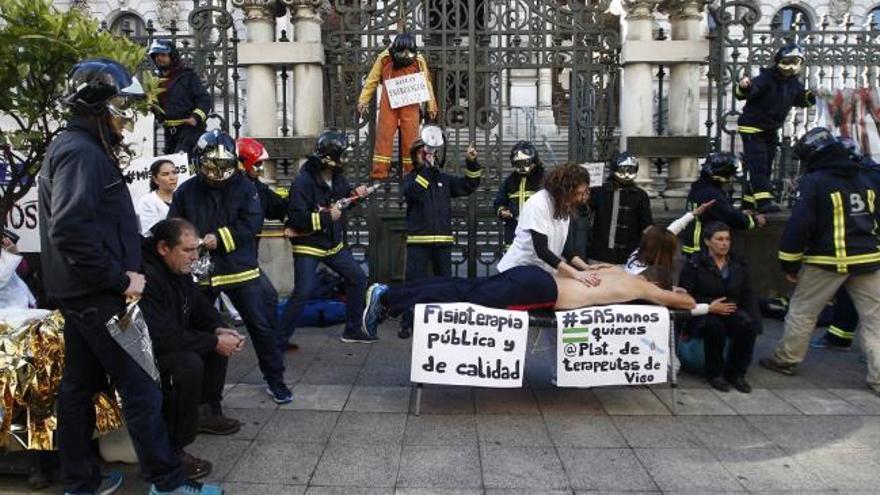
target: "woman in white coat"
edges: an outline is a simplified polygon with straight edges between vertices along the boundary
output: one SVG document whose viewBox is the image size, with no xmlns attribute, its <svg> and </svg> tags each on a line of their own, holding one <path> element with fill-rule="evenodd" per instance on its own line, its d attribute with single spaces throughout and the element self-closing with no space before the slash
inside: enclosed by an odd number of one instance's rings
<svg viewBox="0 0 880 495">
<path fill-rule="evenodd" d="M 142 236 L 150 236 L 149 230 L 157 223 L 167 217 L 173 194 L 178 184 L 178 175 L 177 166 L 172 162 L 166 159 L 158 159 L 150 165 L 150 192 L 140 197 L 136 206 L 136 211 L 139 218 Z"/>
</svg>

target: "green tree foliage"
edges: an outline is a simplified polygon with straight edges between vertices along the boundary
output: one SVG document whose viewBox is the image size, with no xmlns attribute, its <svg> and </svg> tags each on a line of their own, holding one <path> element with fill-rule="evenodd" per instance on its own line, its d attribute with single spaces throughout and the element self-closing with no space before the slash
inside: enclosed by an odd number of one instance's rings
<svg viewBox="0 0 880 495">
<path fill-rule="evenodd" d="M 0 0 L 0 161 L 6 164 L 8 183 L 0 187 L 0 214 L 5 224 L 8 213 L 16 201 L 25 195 L 34 183 L 49 143 L 59 131 L 68 111 L 61 101 L 67 90 L 65 83 L 69 72 L 79 60 L 94 57 L 105 57 L 117 60 L 134 72 L 145 57 L 145 48 L 127 39 L 101 30 L 98 23 L 79 10 L 60 11 L 53 6 L 51 0 Z M 153 80 L 144 83 L 145 88 L 156 88 Z"/>
</svg>

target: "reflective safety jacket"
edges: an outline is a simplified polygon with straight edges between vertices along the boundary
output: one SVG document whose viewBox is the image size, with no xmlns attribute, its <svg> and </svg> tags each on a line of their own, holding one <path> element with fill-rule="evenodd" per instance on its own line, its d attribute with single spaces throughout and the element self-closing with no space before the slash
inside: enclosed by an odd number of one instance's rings
<svg viewBox="0 0 880 495">
<path fill-rule="evenodd" d="M 290 188 L 286 226 L 302 234 L 291 239 L 292 252 L 296 255 L 319 257 L 333 256 L 344 248 L 344 237 L 345 214 L 334 222 L 329 209 L 335 201 L 352 196 L 352 187 L 343 174 L 338 171 L 332 177 L 331 184 L 326 183 L 321 175 L 321 165 L 318 157 L 310 156 L 302 167 L 300 173 Z"/>
<path fill-rule="evenodd" d="M 205 123 L 208 114 L 211 110 L 211 98 L 198 76 L 191 68 L 179 64 L 170 70 L 169 74 L 159 79 L 160 90 L 158 107 L 154 107 L 156 118 L 162 122 L 165 127 L 175 127 L 184 124 L 187 118 L 194 117 L 200 125 Z"/>
<path fill-rule="evenodd" d="M 880 208 L 877 192 L 860 168 L 841 148 L 831 147 L 819 152 L 810 172 L 801 177 L 796 195 L 796 203 L 782 236 L 778 253 L 785 273 L 796 274 L 802 262 L 841 273 L 860 273 L 880 270 L 880 235 L 878 231 L 878 212 Z"/>
<path fill-rule="evenodd" d="M 452 233 L 451 208 L 451 198 L 466 196 L 471 194 L 478 188 L 483 171 L 478 161 L 467 161 L 465 176 L 455 176 L 442 172 L 438 167 L 426 166 L 412 170 L 403 180 L 401 187 L 407 206 L 406 214 L 407 244 L 453 244 L 455 239 Z"/>
<path fill-rule="evenodd" d="M 784 77 L 774 68 L 762 68 L 759 75 L 751 80 L 750 86 L 743 91 L 736 82 L 734 85 L 734 94 L 737 99 L 747 101 L 738 120 L 738 132 L 743 133 L 757 133 L 765 131 L 774 131 L 781 127 L 792 107 L 808 107 L 814 105 L 816 101 L 815 96 L 810 90 L 806 90 L 802 82 L 796 77 Z"/>
<path fill-rule="evenodd" d="M 526 200 L 541 189 L 543 185 L 544 171 L 543 167 L 536 167 L 525 175 L 514 172 L 509 175 L 500 186 L 494 201 L 495 213 L 500 216 L 501 209 L 509 209 L 514 218 L 503 219 L 504 227 L 504 243 L 507 245 L 511 244 L 515 235 L 515 231 L 521 209 Z"/>
<path fill-rule="evenodd" d="M 606 183 L 599 187 L 591 188 L 590 199 L 590 206 L 593 216 L 591 238 L 589 245 L 589 256 L 597 260 L 614 264 L 624 264 L 632 252 L 637 249 L 644 229 L 653 224 L 653 220 L 648 195 L 644 190 L 634 185 L 625 187 L 619 186 L 610 178 Z"/>
<path fill-rule="evenodd" d="M 204 283 L 213 287 L 236 286 L 256 279 L 260 276 L 256 247 L 256 237 L 262 228 L 263 216 L 257 192 L 251 180 L 238 170 L 232 177 L 218 186 L 211 185 L 200 175 L 188 179 L 175 191 L 168 217 L 180 217 L 194 223 L 201 237 L 213 233 L 218 240 L 217 248 L 209 253 L 214 266 L 209 282 Z"/>
<path fill-rule="evenodd" d="M 702 204 L 715 199 L 715 204 L 699 218 L 695 218 L 687 227 L 681 235 L 681 249 L 684 254 L 688 255 L 699 252 L 703 248 L 702 235 L 702 226 L 713 221 L 719 221 L 723 222 L 733 229 L 754 229 L 757 225 L 754 216 L 745 214 L 733 206 L 727 193 L 713 181 L 705 177 L 701 177 L 692 184 L 686 202 L 687 211 L 692 211 Z"/>
</svg>

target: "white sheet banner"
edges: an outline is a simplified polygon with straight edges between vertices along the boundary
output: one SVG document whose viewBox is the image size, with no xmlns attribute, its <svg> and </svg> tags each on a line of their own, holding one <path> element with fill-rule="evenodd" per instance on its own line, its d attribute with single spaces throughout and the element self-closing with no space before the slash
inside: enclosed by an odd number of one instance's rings
<svg viewBox="0 0 880 495">
<path fill-rule="evenodd" d="M 38 219 L 38 187 L 33 187 L 13 206 L 6 219 L 6 227 L 20 237 L 17 246 L 20 252 L 40 252 L 39 228 Z M 157 157 L 148 157 L 132 160 L 131 164 L 123 170 L 123 177 L 126 179 L 133 202 L 136 204 L 139 197 L 149 192 L 150 175 L 149 170 L 152 163 L 160 159 L 166 159 L 176 165 L 179 175 L 177 184 L 182 184 L 190 175 L 187 155 L 182 153 Z"/>
<path fill-rule="evenodd" d="M 389 79 L 384 81 L 386 92 L 389 98 L 389 105 L 394 109 L 413 104 L 429 101 L 430 97 L 426 78 L 422 72 L 412 74 Z"/>
<path fill-rule="evenodd" d="M 557 312 L 557 385 L 561 387 L 589 387 L 611 385 L 640 385 L 666 382 L 668 376 L 670 319 L 668 310 L 664 307 L 645 305 L 613 305 L 583 308 L 576 310 Z"/>
<path fill-rule="evenodd" d="M 605 166 L 604 162 L 587 162 L 580 165 L 584 168 L 589 172 L 590 176 L 590 187 L 598 187 L 602 185 L 604 181 L 604 176 Z"/>
<path fill-rule="evenodd" d="M 415 306 L 412 348 L 411 382 L 422 383 L 506 388 L 521 388 L 528 332 L 528 316 L 526 312 L 501 310 L 465 303 L 446 303 L 442 304 L 419 304 Z"/>
</svg>

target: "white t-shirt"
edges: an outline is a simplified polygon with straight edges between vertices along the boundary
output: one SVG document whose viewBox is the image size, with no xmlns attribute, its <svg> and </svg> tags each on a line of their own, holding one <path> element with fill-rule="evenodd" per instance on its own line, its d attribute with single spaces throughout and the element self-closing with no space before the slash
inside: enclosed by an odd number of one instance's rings
<svg viewBox="0 0 880 495">
<path fill-rule="evenodd" d="M 139 218 L 142 235 L 148 238 L 150 229 L 157 223 L 167 217 L 170 206 L 161 199 L 156 191 L 152 191 L 139 198 L 136 207 L 136 212 Z"/>
<path fill-rule="evenodd" d="M 547 190 L 543 189 L 529 198 L 524 204 L 520 213 L 513 243 L 497 265 L 498 271 L 502 272 L 517 266 L 538 266 L 550 273 L 554 273 L 555 269 L 540 259 L 535 251 L 530 230 L 546 235 L 548 242 L 548 249 L 561 259 L 569 229 L 570 218 L 554 219 L 552 199 Z"/>
</svg>

